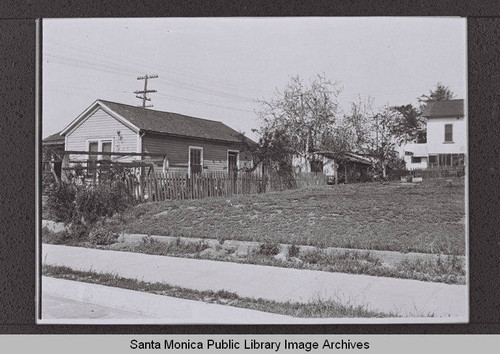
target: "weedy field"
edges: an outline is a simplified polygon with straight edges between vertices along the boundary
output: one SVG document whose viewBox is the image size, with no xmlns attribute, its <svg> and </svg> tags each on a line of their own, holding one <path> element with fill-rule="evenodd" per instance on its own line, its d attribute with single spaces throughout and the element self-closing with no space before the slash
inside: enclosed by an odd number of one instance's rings
<svg viewBox="0 0 500 354">
<path fill-rule="evenodd" d="M 464 182 L 463 178 L 429 179 L 419 183 L 407 183 L 393 182 L 338 185 L 254 195 L 243 195 L 230 198 L 210 198 L 198 200 L 171 201 L 146 203 L 135 206 L 109 220 L 108 226 L 119 232 L 186 237 L 217 238 L 221 240 L 263 241 L 271 239 L 275 242 L 322 247 L 337 247 L 408 252 L 439 253 L 454 255 L 465 255 L 465 215 Z"/>
</svg>

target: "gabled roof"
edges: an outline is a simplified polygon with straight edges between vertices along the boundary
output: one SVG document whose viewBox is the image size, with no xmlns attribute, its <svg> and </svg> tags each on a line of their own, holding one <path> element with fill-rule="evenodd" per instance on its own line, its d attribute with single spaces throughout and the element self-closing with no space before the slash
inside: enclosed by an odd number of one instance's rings
<svg viewBox="0 0 500 354">
<path fill-rule="evenodd" d="M 464 117 L 464 99 L 453 99 L 455 100 L 438 101 L 432 102 L 428 102 L 427 107 L 422 115 L 428 118 L 434 118 L 457 117 Z"/>
<path fill-rule="evenodd" d="M 42 140 L 42 144 L 45 145 L 51 145 L 60 144 L 64 144 L 65 140 L 64 136 L 61 135 L 59 131 L 58 133 L 53 134 L 46 138 Z"/>
<path fill-rule="evenodd" d="M 112 115 L 135 130 L 177 136 L 191 137 L 212 140 L 232 142 L 241 142 L 240 133 L 229 127 L 222 122 L 193 117 L 175 113 L 153 110 L 99 99 L 76 119 L 62 131 L 63 136 L 77 125 L 80 120 L 84 119 L 88 112 L 99 106 Z"/>
</svg>

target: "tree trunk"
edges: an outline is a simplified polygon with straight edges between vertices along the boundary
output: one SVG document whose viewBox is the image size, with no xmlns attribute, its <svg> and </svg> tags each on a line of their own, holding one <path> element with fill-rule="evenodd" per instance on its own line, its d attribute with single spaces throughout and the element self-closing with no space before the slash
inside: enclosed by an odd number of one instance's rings
<svg viewBox="0 0 500 354">
<path fill-rule="evenodd" d="M 67 176 L 67 172 L 68 170 L 64 168 L 70 167 L 69 166 L 69 156 L 68 154 L 64 154 L 63 156 L 61 168 L 61 181 L 65 183 L 67 183 L 69 182 L 69 178 Z"/>
<path fill-rule="evenodd" d="M 334 167 L 334 171 L 335 185 L 339 184 L 338 183 L 338 167 L 339 167 L 337 163 L 336 162 L 335 160 L 333 166 Z"/>
</svg>

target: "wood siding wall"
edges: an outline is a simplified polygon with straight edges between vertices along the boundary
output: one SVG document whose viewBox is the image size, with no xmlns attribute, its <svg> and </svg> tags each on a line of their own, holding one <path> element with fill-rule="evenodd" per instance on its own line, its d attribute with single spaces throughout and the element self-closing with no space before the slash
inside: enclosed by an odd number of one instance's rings
<svg viewBox="0 0 500 354">
<path fill-rule="evenodd" d="M 93 113 L 71 133 L 67 135 L 66 146 L 66 150 L 83 151 L 87 151 L 87 141 L 90 139 L 110 139 L 113 141 L 112 152 L 137 152 L 137 133 L 136 133 L 111 116 L 100 108 Z M 87 156 L 81 156 L 74 155 L 71 159 L 87 159 Z M 119 159 L 125 161 L 138 159 L 134 157 L 132 158 Z M 118 130 L 120 133 L 118 136 Z"/>
<path fill-rule="evenodd" d="M 237 143 L 227 143 L 206 141 L 193 138 L 189 138 L 173 137 L 148 133 L 142 137 L 142 144 L 143 152 L 165 154 L 171 166 L 169 171 L 187 171 L 189 158 L 189 146 L 203 147 L 203 161 L 204 171 L 222 171 L 227 170 L 227 154 L 228 150 L 240 150 L 240 169 L 245 163 L 250 164 L 252 160 L 250 153 L 244 151 L 243 146 Z"/>
</svg>

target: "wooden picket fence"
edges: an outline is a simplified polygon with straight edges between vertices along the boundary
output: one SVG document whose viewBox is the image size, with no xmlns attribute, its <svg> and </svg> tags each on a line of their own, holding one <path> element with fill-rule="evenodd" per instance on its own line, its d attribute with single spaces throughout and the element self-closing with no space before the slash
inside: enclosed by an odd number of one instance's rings
<svg viewBox="0 0 500 354">
<path fill-rule="evenodd" d="M 138 178 L 134 176 L 129 176 L 124 180 L 128 195 L 138 202 L 151 201 L 198 199 L 210 197 L 226 197 L 234 195 L 253 194 L 290 189 L 290 185 L 276 176 L 267 174 L 263 176 L 253 172 L 241 172 L 236 176 L 232 176 L 225 171 L 190 175 L 186 173 L 174 172 L 170 173 L 156 172 Z M 319 174 L 302 174 L 296 176 L 297 188 L 326 185 L 325 175 Z"/>
</svg>

